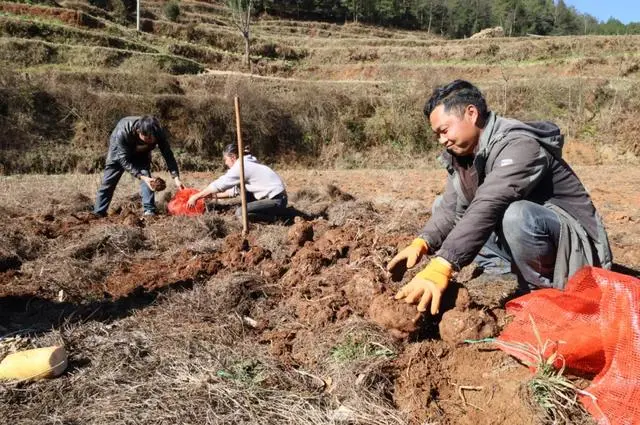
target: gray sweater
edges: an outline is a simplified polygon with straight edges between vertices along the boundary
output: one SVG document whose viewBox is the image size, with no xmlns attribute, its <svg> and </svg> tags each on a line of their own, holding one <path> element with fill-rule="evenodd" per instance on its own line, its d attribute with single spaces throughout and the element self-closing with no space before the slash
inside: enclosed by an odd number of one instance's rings
<svg viewBox="0 0 640 425">
<path fill-rule="evenodd" d="M 573 218 L 571 226 L 580 226 L 580 232 L 586 235 L 595 247 L 599 258 L 590 258 L 588 263 L 606 266 L 611 264 L 610 250 L 604 226 L 586 190 L 574 172 L 562 158 L 563 137 L 555 124 L 548 122 L 525 123 L 512 119 L 503 118 L 491 113 L 480 139 L 475 156 L 460 158 L 446 152 L 440 157 L 449 174 L 443 200 L 423 229 L 421 235 L 427 242 L 431 251 L 451 262 L 458 269 L 470 263 L 499 223 L 509 205 L 518 200 L 527 200 L 541 204 L 552 204 L 564 211 Z"/>
<path fill-rule="evenodd" d="M 267 198 L 271 198 L 285 191 L 285 186 L 280 176 L 267 166 L 259 163 L 255 157 L 251 155 L 245 155 L 244 160 L 245 186 L 247 191 L 252 193 L 257 200 Z M 207 186 L 217 193 L 223 192 L 240 186 L 240 161 L 236 161 L 234 165 L 223 175 Z M 239 193 L 236 190 L 235 194 Z"/>
</svg>

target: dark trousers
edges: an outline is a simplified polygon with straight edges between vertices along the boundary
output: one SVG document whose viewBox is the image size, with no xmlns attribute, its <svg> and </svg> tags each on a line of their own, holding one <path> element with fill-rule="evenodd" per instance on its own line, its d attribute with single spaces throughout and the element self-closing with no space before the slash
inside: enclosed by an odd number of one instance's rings
<svg viewBox="0 0 640 425">
<path fill-rule="evenodd" d="M 94 213 L 98 215 L 106 215 L 116 187 L 125 170 L 121 166 L 118 162 L 107 161 L 105 169 L 102 183 L 97 193 Z M 155 200 L 155 194 L 144 181 L 141 181 L 140 186 L 144 212 L 156 213 Z M 150 177 L 150 160 L 146 158 L 140 159 L 137 164 L 142 171 L 142 174 Z"/>
<path fill-rule="evenodd" d="M 268 198 L 257 200 L 251 192 L 247 192 L 247 212 L 248 220 L 253 221 L 272 222 L 280 218 L 287 218 L 287 208 L 288 199 L 286 193 L 281 193 L 270 199 Z M 241 207 L 235 210 L 235 215 L 239 218 L 243 217 Z"/>
<path fill-rule="evenodd" d="M 474 261 L 484 268 L 489 273 L 494 273 L 498 274 L 513 271 L 518 276 L 518 280 L 523 289 L 529 289 L 533 287 L 551 287 L 561 226 L 559 218 L 553 211 L 546 207 L 529 201 L 521 200 L 513 203 L 508 207 L 498 228 L 489 238 Z"/>
<path fill-rule="evenodd" d="M 535 287 L 548 287 L 552 286 L 557 249 L 560 236 L 561 219 L 550 209 L 531 201 L 521 200 L 510 204 L 497 226 L 473 261 L 483 267 L 487 274 L 505 274 L 511 272 L 515 273 L 518 278 L 519 285 L 524 289 Z M 434 202 L 433 211 L 442 201 L 442 196 L 438 196 Z"/>
</svg>

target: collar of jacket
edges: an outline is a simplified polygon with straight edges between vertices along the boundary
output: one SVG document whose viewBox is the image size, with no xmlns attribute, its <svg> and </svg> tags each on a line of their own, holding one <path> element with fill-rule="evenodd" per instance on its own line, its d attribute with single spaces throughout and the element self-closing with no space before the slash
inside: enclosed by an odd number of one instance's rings
<svg viewBox="0 0 640 425">
<path fill-rule="evenodd" d="M 497 116 L 494 112 L 490 112 L 484 128 L 482 131 L 478 144 L 478 149 L 476 155 L 485 156 L 493 137 L 494 133 Z"/>
</svg>

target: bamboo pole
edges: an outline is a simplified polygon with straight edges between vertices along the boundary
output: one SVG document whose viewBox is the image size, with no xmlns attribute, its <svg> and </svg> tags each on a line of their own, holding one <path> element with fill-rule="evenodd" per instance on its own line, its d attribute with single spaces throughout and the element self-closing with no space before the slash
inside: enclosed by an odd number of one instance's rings
<svg viewBox="0 0 640 425">
<path fill-rule="evenodd" d="M 240 162 L 240 178 L 241 200 L 243 236 L 247 236 L 248 228 L 247 204 L 246 199 L 245 176 L 244 171 L 244 148 L 242 139 L 239 97 L 235 95 L 234 99 L 236 122 L 238 153 L 238 159 Z"/>
</svg>

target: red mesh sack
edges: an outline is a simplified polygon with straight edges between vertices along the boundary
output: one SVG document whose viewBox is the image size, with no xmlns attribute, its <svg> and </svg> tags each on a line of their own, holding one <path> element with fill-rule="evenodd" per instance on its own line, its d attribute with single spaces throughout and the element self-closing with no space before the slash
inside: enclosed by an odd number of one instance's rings
<svg viewBox="0 0 640 425">
<path fill-rule="evenodd" d="M 168 214 L 179 216 L 191 216 L 202 215 L 205 211 L 205 204 L 202 198 L 197 201 L 194 208 L 188 208 L 187 203 L 188 199 L 193 195 L 199 192 L 199 190 L 192 188 L 188 188 L 179 190 L 169 202 L 167 206 Z"/>
<path fill-rule="evenodd" d="M 553 289 L 538 290 L 506 303 L 507 313 L 513 315 L 514 319 L 504 330 L 497 341 L 511 343 L 528 343 L 537 347 L 539 343 L 533 330 L 533 320 L 542 340 L 557 342 L 554 347 L 565 359 L 567 369 L 579 374 L 596 374 L 586 392 L 593 396 L 584 395 L 579 398 L 599 424 L 627 424 L 640 423 L 640 318 L 640 279 L 594 267 L 585 267 L 575 274 L 568 282 L 564 291 Z M 498 343 L 500 348 L 524 362 L 529 362 L 527 355 L 511 346 Z"/>
</svg>

